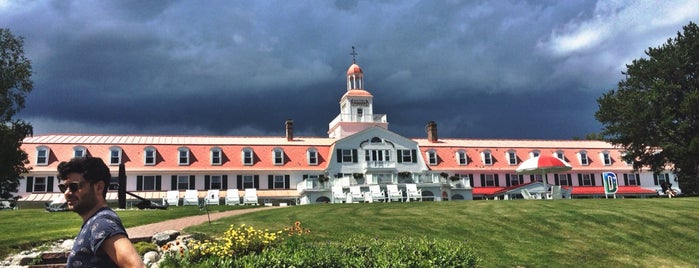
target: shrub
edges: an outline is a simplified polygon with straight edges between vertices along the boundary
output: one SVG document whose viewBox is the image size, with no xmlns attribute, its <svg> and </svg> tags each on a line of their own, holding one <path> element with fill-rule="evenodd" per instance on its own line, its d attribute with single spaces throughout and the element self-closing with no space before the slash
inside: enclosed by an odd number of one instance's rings
<svg viewBox="0 0 699 268">
<path fill-rule="evenodd" d="M 157 245 L 153 244 L 154 243 L 145 242 L 141 241 L 143 242 L 138 242 L 134 244 L 134 246 L 139 255 L 143 256 L 146 253 L 150 251 L 157 251 L 158 248 Z"/>
</svg>

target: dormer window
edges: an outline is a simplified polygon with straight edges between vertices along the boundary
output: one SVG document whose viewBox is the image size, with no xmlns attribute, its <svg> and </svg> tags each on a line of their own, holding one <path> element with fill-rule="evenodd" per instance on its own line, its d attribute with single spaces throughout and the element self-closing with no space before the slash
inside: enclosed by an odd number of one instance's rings
<svg viewBox="0 0 699 268">
<path fill-rule="evenodd" d="M 530 157 L 538 157 L 540 155 L 540 151 L 536 150 L 530 152 Z"/>
<path fill-rule="evenodd" d="M 244 148 L 242 151 L 242 159 L 243 165 L 253 165 L 253 150 L 250 148 Z"/>
<path fill-rule="evenodd" d="M 517 156 L 515 151 L 508 151 L 507 154 L 506 153 L 508 159 L 509 165 L 517 165 L 518 163 L 518 161 Z"/>
<path fill-rule="evenodd" d="M 86 157 L 87 155 L 87 151 L 85 147 L 81 146 L 77 146 L 73 148 L 73 157 Z"/>
<path fill-rule="evenodd" d="M 307 157 L 308 165 L 318 165 L 318 153 L 316 149 L 315 148 L 311 148 L 307 150 Z"/>
<path fill-rule="evenodd" d="M 40 146 L 36 148 L 37 152 L 36 163 L 38 165 L 48 165 L 49 156 L 50 154 L 50 150 L 48 147 L 44 146 Z"/>
<path fill-rule="evenodd" d="M 275 148 L 273 151 L 273 160 L 275 165 L 283 165 L 284 163 L 284 153 L 283 149 L 279 148 Z"/>
<path fill-rule="evenodd" d="M 189 165 L 190 163 L 190 151 L 189 149 L 185 147 L 182 147 L 178 149 L 178 161 L 179 165 Z"/>
<path fill-rule="evenodd" d="M 578 153 L 580 164 L 583 165 L 589 165 L 589 159 L 586 151 L 581 151 Z"/>
<path fill-rule="evenodd" d="M 122 163 L 122 150 L 120 147 L 116 146 L 110 148 L 110 165 L 118 165 Z"/>
<path fill-rule="evenodd" d="M 612 163 L 610 153 L 607 151 L 605 151 L 600 154 L 602 155 L 600 155 L 605 166 L 611 165 Z"/>
<path fill-rule="evenodd" d="M 211 147 L 210 154 L 211 165 L 221 165 L 222 163 L 222 151 L 220 148 L 216 147 L 212 148 Z"/>
<path fill-rule="evenodd" d="M 456 152 L 456 156 L 457 162 L 459 165 L 467 165 L 467 155 L 465 151 L 464 150 L 460 150 Z"/>
<path fill-rule="evenodd" d="M 558 150 L 555 154 L 555 158 L 556 156 L 557 158 L 565 161 L 565 157 L 564 152 L 559 150 L 559 152 Z"/>
<path fill-rule="evenodd" d="M 428 150 L 426 153 L 428 160 L 429 165 L 436 165 L 438 164 L 438 160 L 436 151 L 434 150 Z"/>
<path fill-rule="evenodd" d="M 481 153 L 482 159 L 484 165 L 491 165 L 493 164 L 493 160 L 491 152 L 486 150 Z"/>
<path fill-rule="evenodd" d="M 156 157 L 157 153 L 156 148 L 152 147 L 146 147 L 144 150 L 144 165 L 155 165 L 156 163 Z"/>
</svg>

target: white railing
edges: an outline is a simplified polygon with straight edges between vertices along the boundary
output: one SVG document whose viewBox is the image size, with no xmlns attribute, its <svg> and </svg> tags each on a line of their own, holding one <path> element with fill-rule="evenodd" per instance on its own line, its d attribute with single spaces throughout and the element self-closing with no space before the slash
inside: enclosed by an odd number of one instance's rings
<svg viewBox="0 0 699 268">
<path fill-rule="evenodd" d="M 368 169 L 375 168 L 395 168 L 396 164 L 395 162 L 385 161 L 367 161 L 366 163 L 365 161 L 364 167 Z"/>
<path fill-rule="evenodd" d="M 339 114 L 336 118 L 331 121 L 330 125 L 331 127 L 339 122 L 359 122 L 380 123 L 386 123 L 387 119 L 385 114 L 361 115 L 361 116 L 354 114 Z"/>
</svg>

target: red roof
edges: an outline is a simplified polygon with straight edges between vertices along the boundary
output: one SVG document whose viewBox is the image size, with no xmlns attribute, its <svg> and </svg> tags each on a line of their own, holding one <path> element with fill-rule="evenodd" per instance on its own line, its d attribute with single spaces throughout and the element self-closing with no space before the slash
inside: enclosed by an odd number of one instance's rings
<svg viewBox="0 0 699 268">
<path fill-rule="evenodd" d="M 492 195 L 497 192 L 502 190 L 506 187 L 474 187 L 472 191 L 472 194 L 475 195 Z"/>
<path fill-rule="evenodd" d="M 603 186 L 568 186 L 563 188 L 570 190 L 572 187 L 572 195 L 601 195 L 605 194 Z M 616 194 L 640 194 L 644 195 L 651 194 L 656 194 L 656 191 L 640 187 L 641 186 L 619 186 Z"/>
<path fill-rule="evenodd" d="M 359 65 L 355 64 L 353 64 L 348 68 L 347 75 L 349 75 L 353 74 L 358 73 L 362 74 L 363 72 Z"/>
</svg>

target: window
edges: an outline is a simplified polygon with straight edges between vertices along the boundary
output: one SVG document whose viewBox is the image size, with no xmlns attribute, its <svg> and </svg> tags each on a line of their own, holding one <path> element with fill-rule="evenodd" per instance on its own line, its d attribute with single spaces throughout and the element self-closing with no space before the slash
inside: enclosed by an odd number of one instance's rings
<svg viewBox="0 0 699 268">
<path fill-rule="evenodd" d="M 189 189 L 190 176 L 186 175 L 181 175 L 177 176 L 177 189 Z"/>
<path fill-rule="evenodd" d="M 222 187 L 222 176 L 218 175 L 215 175 L 210 177 L 210 182 L 209 189 L 221 189 Z"/>
<path fill-rule="evenodd" d="M 520 184 L 519 175 L 515 173 L 511 174 L 508 174 L 509 184 L 511 186 L 515 186 Z"/>
<path fill-rule="evenodd" d="M 250 148 L 244 148 L 242 152 L 242 156 L 243 164 L 246 165 L 253 165 L 253 150 Z"/>
<path fill-rule="evenodd" d="M 556 174 L 554 179 L 556 180 L 555 183 L 556 185 L 565 186 L 572 186 L 572 184 L 568 174 Z"/>
<path fill-rule="evenodd" d="M 532 182 L 543 182 L 543 178 L 542 174 L 533 174 L 535 175 L 530 175 L 532 176 L 531 178 Z"/>
<path fill-rule="evenodd" d="M 365 161 L 370 162 L 386 162 L 390 161 L 390 151 L 388 150 L 365 150 Z"/>
<path fill-rule="evenodd" d="M 510 152 L 507 152 L 508 162 L 509 160 L 509 165 L 517 165 L 517 157 L 516 152 L 512 151 L 508 151 Z"/>
<path fill-rule="evenodd" d="M 115 191 L 119 189 L 119 177 L 111 177 L 110 179 L 109 190 L 113 190 Z"/>
<path fill-rule="evenodd" d="M 144 153 L 144 164 L 147 165 L 155 165 L 156 163 L 156 149 L 153 147 L 146 147 Z"/>
<path fill-rule="evenodd" d="M 428 150 L 427 153 L 428 161 L 430 165 L 437 165 L 438 163 L 437 153 L 433 150 Z"/>
<path fill-rule="evenodd" d="M 467 155 L 465 151 L 461 150 L 460 150 L 456 152 L 457 163 L 460 165 L 467 165 Z"/>
<path fill-rule="evenodd" d="M 47 178 L 45 177 L 35 177 L 34 179 L 33 192 L 46 192 L 47 190 Z"/>
<path fill-rule="evenodd" d="M 222 151 L 220 148 L 216 147 L 210 150 L 210 155 L 211 165 L 222 165 Z"/>
<path fill-rule="evenodd" d="M 581 186 L 594 186 L 594 183 L 592 174 L 579 174 L 581 177 Z"/>
<path fill-rule="evenodd" d="M 490 151 L 485 151 L 483 152 L 482 153 L 482 160 L 485 165 L 492 165 L 493 163 L 492 155 L 491 155 Z"/>
<path fill-rule="evenodd" d="M 565 160 L 565 156 L 563 151 L 557 151 L 555 154 L 555 155 L 558 159 Z"/>
<path fill-rule="evenodd" d="M 255 185 L 254 177 L 251 175 L 246 175 L 242 177 L 243 182 L 242 180 L 243 189 L 254 188 L 256 188 Z"/>
<path fill-rule="evenodd" d="M 416 163 L 417 161 L 417 154 L 416 150 L 397 150 L 398 155 L 397 159 L 399 163 L 411 163 L 409 162 Z"/>
<path fill-rule="evenodd" d="M 48 162 L 50 151 L 49 147 L 41 146 L 37 148 L 37 153 L 36 164 L 39 165 L 48 165 Z"/>
<path fill-rule="evenodd" d="M 284 163 L 284 153 L 282 149 L 280 148 L 275 148 L 273 151 L 273 160 L 275 165 L 283 165 Z"/>
<path fill-rule="evenodd" d="M 631 159 L 628 159 L 624 160 L 626 164 L 626 165 L 631 166 L 633 165 L 633 160 Z M 625 154 L 627 153 L 623 153 L 622 155 L 622 159 L 625 159 L 627 155 Z"/>
<path fill-rule="evenodd" d="M 140 181 L 140 185 L 137 185 L 137 188 L 141 190 L 148 191 L 153 191 L 158 190 L 160 189 L 156 189 L 156 176 L 142 176 L 142 178 Z M 139 180 L 137 180 L 137 183 L 139 183 Z"/>
<path fill-rule="evenodd" d="M 308 149 L 307 154 L 308 165 L 318 165 L 318 153 L 316 149 L 314 148 L 310 148 L 312 149 Z"/>
<path fill-rule="evenodd" d="M 536 150 L 531 152 L 530 153 L 531 157 L 538 157 L 540 155 L 540 151 Z"/>
<path fill-rule="evenodd" d="M 83 157 L 87 156 L 87 151 L 85 147 L 79 146 L 77 146 L 73 148 L 73 157 Z"/>
<path fill-rule="evenodd" d="M 122 149 L 119 147 L 111 147 L 110 150 L 110 165 L 118 165 L 122 163 Z"/>
<path fill-rule="evenodd" d="M 188 148 L 184 147 L 178 149 L 178 161 L 179 165 L 189 165 L 190 161 L 190 151 Z"/>
<path fill-rule="evenodd" d="M 286 189 L 285 176 L 283 175 L 274 175 L 273 178 L 273 183 L 272 187 L 275 189 Z"/>
<path fill-rule="evenodd" d="M 612 163 L 610 155 L 610 153 L 605 151 L 604 153 L 603 151 L 601 155 L 604 165 L 611 165 Z"/>
<path fill-rule="evenodd" d="M 484 183 L 486 184 L 482 185 L 487 187 L 490 186 L 496 186 L 496 184 L 495 179 L 493 174 L 485 174 L 484 177 Z"/>
<path fill-rule="evenodd" d="M 640 186 L 639 174 L 634 173 L 630 173 L 628 174 L 624 174 L 625 185 L 629 185 L 629 186 L 633 185 Z"/>
<path fill-rule="evenodd" d="M 669 174 L 667 173 L 662 173 L 660 174 L 654 174 L 654 185 L 663 185 L 670 182 Z"/>
<path fill-rule="evenodd" d="M 583 165 L 589 165 L 589 160 L 586 151 L 581 151 L 580 153 L 579 151 L 580 164 Z"/>
<path fill-rule="evenodd" d="M 354 162 L 353 159 L 353 151 L 348 149 L 343 149 L 342 152 L 342 162 Z"/>
</svg>

